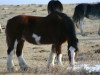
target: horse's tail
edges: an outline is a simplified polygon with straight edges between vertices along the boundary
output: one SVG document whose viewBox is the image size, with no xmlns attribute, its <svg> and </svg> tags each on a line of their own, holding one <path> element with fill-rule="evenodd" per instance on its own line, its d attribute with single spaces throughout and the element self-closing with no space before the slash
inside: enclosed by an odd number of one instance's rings
<svg viewBox="0 0 100 75">
<path fill-rule="evenodd" d="M 75 24 L 76 22 L 76 25 L 79 29 L 79 25 L 77 25 L 77 21 L 78 22 L 82 19 L 84 18 L 85 12 L 85 8 L 83 4 L 80 4 L 76 6 L 75 9 L 74 14 L 72 18 L 74 22 Z"/>
</svg>

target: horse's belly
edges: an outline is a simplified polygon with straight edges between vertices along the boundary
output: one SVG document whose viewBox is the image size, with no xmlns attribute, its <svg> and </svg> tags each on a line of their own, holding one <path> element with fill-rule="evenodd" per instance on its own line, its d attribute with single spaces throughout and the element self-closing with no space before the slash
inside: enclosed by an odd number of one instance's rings
<svg viewBox="0 0 100 75">
<path fill-rule="evenodd" d="M 34 34 L 32 35 L 30 37 L 30 35 L 22 37 L 25 38 L 23 39 L 30 43 L 39 45 L 40 44 L 51 44 L 55 43 L 55 40 L 57 40 L 46 36 L 41 36 Z"/>
<path fill-rule="evenodd" d="M 89 15 L 86 17 L 92 20 L 100 19 L 100 16 L 96 15 Z"/>
</svg>

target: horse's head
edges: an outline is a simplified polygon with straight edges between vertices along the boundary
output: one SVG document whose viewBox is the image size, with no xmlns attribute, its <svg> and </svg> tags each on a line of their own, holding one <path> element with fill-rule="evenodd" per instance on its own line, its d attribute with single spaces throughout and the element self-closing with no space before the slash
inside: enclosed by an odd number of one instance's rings
<svg viewBox="0 0 100 75">
<path fill-rule="evenodd" d="M 58 0 L 51 0 L 48 4 L 47 8 L 48 10 L 49 15 L 50 13 L 55 11 L 62 12 L 63 11 L 63 7 L 62 3 Z"/>
</svg>

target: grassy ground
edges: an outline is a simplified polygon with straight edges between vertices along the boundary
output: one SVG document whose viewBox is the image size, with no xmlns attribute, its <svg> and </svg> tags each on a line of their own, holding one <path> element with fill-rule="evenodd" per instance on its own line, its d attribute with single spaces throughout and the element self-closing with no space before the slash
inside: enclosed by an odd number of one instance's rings
<svg viewBox="0 0 100 75">
<path fill-rule="evenodd" d="M 51 49 L 51 45 L 38 45 L 40 46 L 30 44 L 26 42 L 25 43 L 23 51 L 24 55 L 25 58 L 27 62 L 31 68 L 26 72 L 23 72 L 19 70 L 18 62 L 15 54 L 14 57 L 15 68 L 17 68 L 14 73 L 9 74 L 8 72 L 7 74 L 6 65 L 7 54 L 6 37 L 4 32 L 0 34 L 0 75 L 100 75 L 100 73 L 87 73 L 87 72 L 83 70 L 79 72 L 74 71 L 76 72 L 70 70 L 69 72 L 67 69 L 68 66 L 69 68 L 69 65 L 67 53 L 67 42 L 65 42 L 62 46 L 63 60 L 63 64 L 62 68 L 61 66 L 59 67 L 57 66 L 48 70 L 46 67 L 49 54 Z M 77 29 L 76 28 L 77 34 L 77 36 L 79 40 L 79 52 L 77 60 L 78 60 L 78 64 L 92 64 L 90 65 L 100 64 L 100 38 L 98 34 L 96 33 L 98 32 L 99 20 L 90 20 L 85 18 L 84 23 L 84 32 L 88 35 L 83 37 L 79 33 L 81 32 Z M 22 14 L 25 15 L 29 15 L 46 16 L 47 14 L 47 6 L 45 5 L 24 5 L 10 6 L 6 6 L 2 5 L 4 6 L 0 6 L 0 23 L 2 26 L 4 31 L 8 19 L 14 16 Z M 65 12 L 68 16 L 72 17 L 74 10 L 75 5 L 64 5 L 64 14 Z"/>
</svg>

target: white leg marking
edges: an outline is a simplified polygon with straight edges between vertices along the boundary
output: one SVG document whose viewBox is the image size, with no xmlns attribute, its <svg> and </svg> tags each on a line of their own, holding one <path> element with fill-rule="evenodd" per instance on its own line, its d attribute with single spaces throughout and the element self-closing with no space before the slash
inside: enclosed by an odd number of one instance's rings
<svg viewBox="0 0 100 75">
<path fill-rule="evenodd" d="M 34 38 L 37 44 L 41 44 L 40 41 L 41 37 L 33 33 L 32 37 Z"/>
<path fill-rule="evenodd" d="M 0 32 L 4 32 L 3 31 L 0 23 Z"/>
<path fill-rule="evenodd" d="M 75 62 L 75 48 L 71 46 L 69 49 L 71 53 L 71 65 L 74 66 Z"/>
<path fill-rule="evenodd" d="M 85 33 L 83 31 L 83 21 L 84 20 L 80 21 L 80 28 L 81 34 Z"/>
<path fill-rule="evenodd" d="M 27 64 L 23 56 L 23 53 L 22 55 L 18 57 L 19 64 L 22 69 L 28 68 Z"/>
<path fill-rule="evenodd" d="M 9 70 L 10 72 L 11 70 L 14 66 L 13 59 L 14 51 L 13 49 L 9 55 L 8 54 L 7 63 L 7 67 Z M 17 42 L 18 43 L 16 39 L 14 46 L 14 50 L 17 46 Z"/>
<path fill-rule="evenodd" d="M 13 68 L 14 67 L 13 58 L 14 50 L 8 55 L 7 62 L 7 67 L 9 70 Z"/>
<path fill-rule="evenodd" d="M 64 65 L 62 63 L 62 54 L 59 54 L 57 58 L 58 61 L 56 62 L 60 65 Z"/>
<path fill-rule="evenodd" d="M 51 52 L 49 58 L 48 63 L 48 68 L 50 65 L 50 63 L 53 67 L 54 65 L 56 55 L 56 53 Z"/>
</svg>

